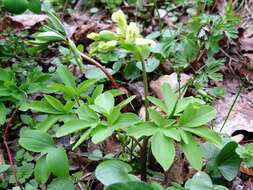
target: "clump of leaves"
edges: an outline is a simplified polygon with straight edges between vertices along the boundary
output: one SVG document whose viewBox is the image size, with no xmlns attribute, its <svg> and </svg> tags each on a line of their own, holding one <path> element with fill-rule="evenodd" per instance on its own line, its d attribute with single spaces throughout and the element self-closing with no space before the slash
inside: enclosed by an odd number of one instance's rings
<svg viewBox="0 0 253 190">
<path fill-rule="evenodd" d="M 250 144 L 240 145 L 236 148 L 236 152 L 240 157 L 246 165 L 248 167 L 253 167 L 253 143 L 248 143 Z"/>
</svg>

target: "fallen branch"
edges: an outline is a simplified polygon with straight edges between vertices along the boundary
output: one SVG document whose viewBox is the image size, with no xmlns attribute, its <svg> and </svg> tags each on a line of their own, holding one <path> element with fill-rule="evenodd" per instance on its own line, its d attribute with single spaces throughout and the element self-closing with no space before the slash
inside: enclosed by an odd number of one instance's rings
<svg viewBox="0 0 253 190">
<path fill-rule="evenodd" d="M 20 183 L 19 183 L 16 171 L 14 166 L 13 159 L 10 149 L 7 142 L 7 137 L 9 129 L 11 128 L 13 123 L 12 122 L 15 116 L 17 111 L 19 108 L 19 107 L 18 105 L 12 113 L 11 116 L 8 121 L 6 125 L 6 127 L 3 135 L 3 139 L 5 147 L 7 151 L 8 158 L 11 166 L 11 169 L 14 175 L 16 182 L 16 183 L 20 188 L 21 190 L 25 190 L 24 189 Z"/>
</svg>

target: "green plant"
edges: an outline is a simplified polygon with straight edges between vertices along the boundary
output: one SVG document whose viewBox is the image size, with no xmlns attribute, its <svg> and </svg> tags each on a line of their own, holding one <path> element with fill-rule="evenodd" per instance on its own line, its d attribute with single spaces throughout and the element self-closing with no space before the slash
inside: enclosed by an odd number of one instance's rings
<svg viewBox="0 0 253 190">
<path fill-rule="evenodd" d="M 16 14 L 20 14 L 24 12 L 28 9 L 33 12 L 37 14 L 40 13 L 41 9 L 41 5 L 40 0 L 2 0 L 0 3 L 2 3 L 4 8 L 5 9 L 10 12 Z"/>
<path fill-rule="evenodd" d="M 240 157 L 236 154 L 236 150 L 238 146 L 239 145 L 235 142 L 231 141 L 232 142 L 225 142 L 223 148 L 221 149 L 218 148 L 209 143 L 206 143 L 202 145 L 202 149 L 206 159 L 208 159 L 207 165 L 206 166 L 206 170 L 212 177 L 217 178 L 223 176 L 226 180 L 230 181 L 234 179 L 236 177 L 241 161 Z"/>
<path fill-rule="evenodd" d="M 236 148 L 236 152 L 240 157 L 246 165 L 248 167 L 252 167 L 253 165 L 253 145 L 252 143 L 248 143 L 250 144 L 240 145 Z"/>
</svg>

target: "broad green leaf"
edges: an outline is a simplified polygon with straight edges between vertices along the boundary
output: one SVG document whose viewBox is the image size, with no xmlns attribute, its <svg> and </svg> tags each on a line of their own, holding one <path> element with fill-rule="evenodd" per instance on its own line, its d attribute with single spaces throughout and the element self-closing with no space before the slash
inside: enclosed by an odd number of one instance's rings
<svg viewBox="0 0 253 190">
<path fill-rule="evenodd" d="M 112 109 L 110 114 L 107 118 L 109 126 L 110 125 L 116 124 L 115 123 L 120 116 L 121 115 L 120 108 L 121 107 L 115 107 L 113 108 Z"/>
<path fill-rule="evenodd" d="M 70 178 L 57 178 L 55 179 L 48 185 L 47 190 L 75 190 L 75 187 L 72 179 Z"/>
<path fill-rule="evenodd" d="M 62 66 L 57 69 L 57 73 L 61 79 L 62 82 L 67 86 L 69 86 L 75 89 L 76 88 L 75 79 L 73 75 L 66 66 Z"/>
<path fill-rule="evenodd" d="M 227 143 L 219 153 L 214 159 L 215 160 L 210 160 L 210 161 L 208 165 L 208 170 L 211 172 L 216 170 L 217 168 L 219 171 L 224 177 L 226 179 L 229 181 L 233 180 L 236 176 L 238 172 L 238 170 L 240 166 L 241 160 L 239 156 L 237 155 L 235 151 L 238 145 L 236 142 L 230 141 L 232 142 Z"/>
<path fill-rule="evenodd" d="M 34 13 L 39 14 L 41 11 L 41 4 L 40 0 L 29 0 L 28 7 L 28 9 L 32 11 Z"/>
<path fill-rule="evenodd" d="M 103 84 L 96 86 L 96 87 L 93 92 L 92 95 L 91 99 L 94 101 L 100 94 L 102 94 L 104 87 L 104 85 Z M 89 102 L 92 103 L 94 102 Z"/>
<path fill-rule="evenodd" d="M 180 128 L 178 128 L 178 130 L 180 134 L 182 141 L 186 144 L 190 143 L 189 142 L 188 137 L 186 132 Z"/>
<path fill-rule="evenodd" d="M 187 97 L 185 98 L 179 99 L 177 104 L 176 107 L 175 113 L 177 114 L 185 110 L 188 106 L 190 104 L 202 105 L 206 103 L 202 100 L 197 98 L 191 97 Z"/>
<path fill-rule="evenodd" d="M 198 173 L 194 175 L 192 179 L 190 179 L 186 182 L 185 187 L 186 188 L 190 190 L 213 190 L 213 184 L 210 177 L 205 173 L 203 172 L 198 172 Z"/>
<path fill-rule="evenodd" d="M 146 72 L 152 72 L 160 65 L 160 61 L 158 59 L 154 58 L 148 58 L 145 62 Z M 138 66 L 136 67 L 142 71 L 142 66 L 141 62 L 137 62 L 136 66 Z"/>
<path fill-rule="evenodd" d="M 48 167 L 52 173 L 58 177 L 68 177 L 69 175 L 69 167 L 68 160 L 66 152 L 63 147 L 59 147 L 57 148 L 51 149 L 48 153 L 46 157 L 46 160 Z"/>
<path fill-rule="evenodd" d="M 166 104 L 167 108 L 167 112 L 166 112 L 168 116 L 170 116 L 175 108 L 175 107 L 177 103 L 177 97 L 175 93 L 173 91 L 168 83 L 164 83 L 162 87 L 162 92 L 163 98 Z"/>
<path fill-rule="evenodd" d="M 210 106 L 204 106 L 196 107 L 190 104 L 185 110 L 180 118 L 179 122 L 179 126 L 182 127 L 198 127 L 207 123 L 213 119 L 214 119 L 216 115 L 216 109 Z"/>
<path fill-rule="evenodd" d="M 65 110 L 63 104 L 57 99 L 52 96 L 48 95 L 44 95 L 45 98 L 49 104 L 57 110 L 61 112 L 64 112 Z"/>
<path fill-rule="evenodd" d="M 80 84 L 77 90 L 78 97 L 82 92 L 83 92 L 90 88 L 92 86 L 100 80 L 96 79 L 89 79 L 87 80 L 86 80 Z"/>
<path fill-rule="evenodd" d="M 97 144 L 103 141 L 110 136 L 111 136 L 114 130 L 112 127 L 104 126 L 97 126 L 92 132 L 92 142 L 96 144 Z"/>
<path fill-rule="evenodd" d="M 46 159 L 46 155 L 42 155 L 44 156 L 41 156 L 39 160 L 38 159 L 35 166 L 34 173 L 35 179 L 37 183 L 42 184 L 46 183 L 51 173 L 51 172 L 48 167 L 47 164 Z"/>
<path fill-rule="evenodd" d="M 80 119 L 88 121 L 93 121 L 95 122 L 99 121 L 99 118 L 97 113 L 90 108 L 87 104 L 84 104 L 82 105 L 78 108 L 77 113 Z"/>
<path fill-rule="evenodd" d="M 28 6 L 28 1 L 26 0 L 2 0 L 2 2 L 4 6 L 4 8 L 8 11 L 12 13 L 19 14 L 20 14 L 26 11 L 26 10 Z"/>
<path fill-rule="evenodd" d="M 35 101 L 31 103 L 29 107 L 30 109 L 40 112 L 54 114 L 62 114 L 64 113 L 57 110 L 48 103 L 49 102 L 43 101 Z"/>
<path fill-rule="evenodd" d="M 119 117 L 114 123 L 112 127 L 114 130 L 118 129 L 122 129 L 132 126 L 140 121 L 139 117 L 136 114 L 132 113 L 124 113 L 119 116 Z"/>
<path fill-rule="evenodd" d="M 148 96 L 148 100 L 156 106 L 160 108 L 163 112 L 167 113 L 167 108 L 165 104 L 159 99 L 151 96 Z"/>
<path fill-rule="evenodd" d="M 217 147 L 221 148 L 223 146 L 222 143 L 222 139 L 218 133 L 206 127 L 196 127 L 192 128 L 188 127 L 190 128 L 183 128 L 183 130 L 184 130 L 199 136 L 210 142 L 211 142 L 217 146 Z"/>
<path fill-rule="evenodd" d="M 181 139 L 180 133 L 178 129 L 174 128 L 167 127 L 169 128 L 161 129 L 160 129 L 164 135 L 170 138 L 172 138 L 177 141 L 179 142 Z"/>
<path fill-rule="evenodd" d="M 48 134 L 39 130 L 31 130 L 27 129 L 23 131 L 22 131 L 20 135 L 19 144 L 24 148 L 30 151 L 35 152 L 46 152 L 55 147 L 54 144 L 54 142 L 51 136 Z"/>
<path fill-rule="evenodd" d="M 158 114 L 158 112 L 154 110 L 149 108 L 148 110 L 149 114 L 154 122 L 160 127 L 161 127 L 161 126 L 165 120 L 160 114 L 159 112 Z"/>
<path fill-rule="evenodd" d="M 175 149 L 173 141 L 169 138 L 164 135 L 160 132 L 158 132 L 152 137 L 151 146 L 152 154 L 153 154 L 157 161 L 162 167 L 166 172 L 170 167 L 174 160 L 175 154 Z"/>
<path fill-rule="evenodd" d="M 90 121 L 80 120 L 82 119 L 75 119 L 77 120 L 72 120 L 67 122 L 56 131 L 56 137 L 60 137 L 65 136 L 72 133 L 77 132 L 84 129 L 88 128 L 94 125 L 94 122 Z"/>
<path fill-rule="evenodd" d="M 102 108 L 108 113 L 110 113 L 110 111 L 114 106 L 115 101 L 113 95 L 110 93 L 105 93 L 101 94 L 96 98 L 94 102 L 96 106 L 98 106 Z"/>
<path fill-rule="evenodd" d="M 40 131 L 46 132 L 60 119 L 64 116 L 60 115 L 60 116 L 58 115 L 52 115 L 48 117 L 41 122 L 36 125 L 35 128 L 38 130 L 42 130 Z"/>
<path fill-rule="evenodd" d="M 130 136 L 150 136 L 155 134 L 159 129 L 153 122 L 146 121 L 148 122 L 142 122 L 138 124 L 134 125 L 134 126 L 127 129 L 127 135 Z"/>
<path fill-rule="evenodd" d="M 73 108 L 76 103 L 75 101 L 66 101 L 68 102 L 64 105 L 64 109 L 66 113 L 70 112 L 72 108 Z"/>
<path fill-rule="evenodd" d="M 201 149 L 199 144 L 194 138 L 191 134 L 188 133 L 187 136 L 189 142 L 187 144 L 183 142 L 181 142 L 181 146 L 184 153 L 188 161 L 189 161 L 193 168 L 199 171 L 201 170 L 202 166 L 202 154 Z"/>
<path fill-rule="evenodd" d="M 66 86 L 61 84 L 54 84 L 50 85 L 47 87 L 52 88 L 54 89 L 62 92 L 66 95 L 71 98 L 75 98 L 76 94 L 74 87 L 70 86 Z"/>
<path fill-rule="evenodd" d="M 118 183 L 122 183 L 132 181 L 138 181 L 138 179 L 135 175 L 127 174 L 132 171 L 132 170 L 131 166 L 121 161 L 117 160 L 109 160 L 103 162 L 98 165 L 95 171 L 96 178 L 103 184 L 107 186 L 113 184 Z"/>
</svg>

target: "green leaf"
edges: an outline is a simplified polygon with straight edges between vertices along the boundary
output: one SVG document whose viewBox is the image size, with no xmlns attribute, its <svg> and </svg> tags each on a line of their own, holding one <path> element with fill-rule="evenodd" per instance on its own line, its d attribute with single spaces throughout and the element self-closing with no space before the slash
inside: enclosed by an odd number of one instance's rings
<svg viewBox="0 0 253 190">
<path fill-rule="evenodd" d="M 7 110 L 5 106 L 1 101 L 0 104 L 0 125 L 2 125 L 6 122 Z"/>
<path fill-rule="evenodd" d="M 213 184 L 210 177 L 205 173 L 203 172 L 198 172 L 198 173 L 194 175 L 192 179 L 190 179 L 186 182 L 185 187 L 186 188 L 190 190 L 213 190 Z"/>
<path fill-rule="evenodd" d="M 173 91 L 168 83 L 164 83 L 162 87 L 162 92 L 163 98 L 166 104 L 167 108 L 167 112 L 166 112 L 169 117 L 173 112 L 177 103 L 177 97 L 175 93 Z"/>
<path fill-rule="evenodd" d="M 148 121 L 146 122 L 142 122 L 138 124 L 134 125 L 134 126 L 127 129 L 127 135 L 130 136 L 150 136 L 155 134 L 159 128 L 152 122 L 148 122 Z"/>
<path fill-rule="evenodd" d="M 50 26 L 51 27 L 65 36 L 66 36 L 66 33 L 64 27 L 62 23 L 58 17 L 54 12 L 51 11 L 49 12 L 48 13 L 49 18 L 46 20 Z"/>
<path fill-rule="evenodd" d="M 113 95 L 110 93 L 104 93 L 102 94 L 101 94 L 96 98 L 94 102 L 96 106 L 98 106 L 102 108 L 104 111 L 105 109 L 105 112 L 109 114 L 111 109 L 114 107 L 115 100 L 114 99 Z"/>
<path fill-rule="evenodd" d="M 100 80 L 96 79 L 89 79 L 87 80 L 86 80 L 80 84 L 77 90 L 77 93 L 79 97 L 80 95 L 80 94 L 88 89 Z"/>
<path fill-rule="evenodd" d="M 90 108 L 87 104 L 84 104 L 82 105 L 78 108 L 77 113 L 80 119 L 88 121 L 92 121 L 95 122 L 99 121 L 99 118 L 97 113 Z"/>
<path fill-rule="evenodd" d="M 62 66 L 57 69 L 57 73 L 61 79 L 62 82 L 67 86 L 69 86 L 75 89 L 76 88 L 75 79 L 73 75 L 66 66 Z"/>
<path fill-rule="evenodd" d="M 48 134 L 39 130 L 31 130 L 27 129 L 23 131 L 22 131 L 20 135 L 19 144 L 24 148 L 30 151 L 35 152 L 46 152 L 55 147 L 54 144 L 54 142 L 51 136 Z"/>
<path fill-rule="evenodd" d="M 116 107 L 119 107 L 121 110 L 123 108 L 131 102 L 136 96 L 132 96 L 120 102 Z"/>
<path fill-rule="evenodd" d="M 55 179 L 48 185 L 47 190 L 60 190 L 58 189 L 63 190 L 75 190 L 75 187 L 72 179 L 70 178 L 57 178 Z"/>
<path fill-rule="evenodd" d="M 202 154 L 201 149 L 199 144 L 194 138 L 191 134 L 188 133 L 187 136 L 189 142 L 187 144 L 183 142 L 181 142 L 181 146 L 184 153 L 188 161 L 189 161 L 193 168 L 199 171 L 201 170 L 202 166 Z"/>
<path fill-rule="evenodd" d="M 161 114 L 156 111 L 150 108 L 149 107 L 148 111 L 152 119 L 157 125 L 161 127 L 162 124 L 163 126 L 163 124 L 165 120 L 161 115 L 159 115 Z"/>
<path fill-rule="evenodd" d="M 183 128 L 183 130 L 190 132 L 201 137 L 210 142 L 211 142 L 216 145 L 216 146 L 221 148 L 223 146 L 222 143 L 222 139 L 218 133 L 206 127 L 195 127 L 193 128 Z"/>
<path fill-rule="evenodd" d="M 204 106 L 196 107 L 190 104 L 185 110 L 180 118 L 179 122 L 179 126 L 182 127 L 198 127 L 207 123 L 213 119 L 215 118 L 217 112 L 216 112 L 215 108 L 214 108 L 210 106 Z"/>
<path fill-rule="evenodd" d="M 61 112 L 64 112 L 65 110 L 63 104 L 57 99 L 52 96 L 48 95 L 44 95 L 45 98 L 49 104 L 57 110 Z"/>
<path fill-rule="evenodd" d="M 52 88 L 54 89 L 62 92 L 66 95 L 71 98 L 75 98 L 76 97 L 76 93 L 75 89 L 71 86 L 67 86 L 60 84 L 54 84 L 50 85 L 47 87 Z"/>
<path fill-rule="evenodd" d="M 68 177 L 69 175 L 69 167 L 68 160 L 66 152 L 63 147 L 59 147 L 57 148 L 51 149 L 48 153 L 46 157 L 46 161 L 49 169 L 50 169 L 52 173 L 58 177 Z"/>
<path fill-rule="evenodd" d="M 167 127 L 169 128 L 161 129 L 160 129 L 164 135 L 170 138 L 172 138 L 179 142 L 181 140 L 181 136 L 179 130 L 175 128 L 173 128 Z"/>
<path fill-rule="evenodd" d="M 157 161 L 162 167 L 166 172 L 170 167 L 174 160 L 175 154 L 175 149 L 173 141 L 169 138 L 164 135 L 160 132 L 158 132 L 152 137 L 151 146 L 152 154 L 153 154 Z M 164 148 L 161 148 L 162 147 Z"/>
<path fill-rule="evenodd" d="M 151 96 L 148 96 L 148 100 L 156 106 L 160 108 L 163 112 L 167 113 L 167 108 L 165 104 L 159 99 Z"/>
<path fill-rule="evenodd" d="M 107 189 L 104 190 L 161 190 L 154 187 L 150 184 L 149 184 L 142 182 L 134 182 L 130 181 L 132 182 L 120 183 L 112 184 L 105 188 Z"/>
<path fill-rule="evenodd" d="M 116 183 L 122 183 L 132 181 L 138 181 L 138 179 L 135 175 L 127 174 L 132 171 L 132 170 L 131 166 L 121 161 L 117 160 L 109 160 L 103 162 L 98 165 L 95 171 L 96 178 L 103 184 L 107 186 Z"/>
<path fill-rule="evenodd" d="M 86 140 L 88 139 L 92 131 L 92 128 L 91 128 L 86 131 L 84 133 L 75 144 L 72 149 L 73 151 L 75 149 Z"/>
<path fill-rule="evenodd" d="M 185 110 L 188 106 L 190 104 L 202 105 L 206 103 L 202 100 L 197 98 L 190 97 L 186 97 L 186 98 L 179 99 L 176 107 L 175 113 L 177 114 Z"/>
<path fill-rule="evenodd" d="M 41 11 L 41 5 L 40 0 L 29 0 L 28 9 L 32 11 L 34 13 L 39 14 Z"/>
<path fill-rule="evenodd" d="M 219 153 L 214 159 L 209 161 L 208 166 L 208 171 L 211 172 L 218 170 L 224 177 L 226 179 L 229 181 L 233 180 L 237 175 L 239 167 L 240 167 L 241 160 L 239 156 L 237 155 L 235 151 L 238 145 L 236 142 L 230 141 L 232 142 L 227 143 Z"/>
<path fill-rule="evenodd" d="M 57 110 L 48 103 L 49 102 L 43 101 L 35 101 L 31 103 L 29 107 L 30 109 L 40 112 L 54 114 L 62 114 L 64 113 Z"/>
<path fill-rule="evenodd" d="M 123 113 L 125 114 L 121 114 L 117 120 L 118 121 L 115 121 L 112 127 L 114 130 L 119 129 L 123 129 L 131 126 L 139 122 L 140 120 L 138 116 L 136 114 L 132 113 Z"/>
<path fill-rule="evenodd" d="M 35 179 L 37 183 L 42 184 L 46 183 L 51 173 L 51 172 L 48 167 L 47 164 L 46 159 L 46 155 L 42 155 L 44 156 L 41 156 L 39 160 L 38 159 L 35 166 L 34 173 Z"/>
<path fill-rule="evenodd" d="M 77 132 L 84 129 L 88 128 L 94 125 L 94 122 L 90 121 L 80 120 L 82 119 L 78 119 L 74 120 L 71 120 L 67 122 L 56 131 L 56 137 L 60 137 L 65 136 L 72 133 Z"/>
<path fill-rule="evenodd" d="M 111 136 L 114 130 L 112 127 L 104 126 L 100 126 L 100 125 L 96 127 L 92 132 L 93 137 L 92 138 L 92 142 L 96 144 L 97 144 L 103 141 L 110 136 Z"/>
<path fill-rule="evenodd" d="M 66 39 L 61 35 L 60 34 L 53 31 L 49 31 L 47 32 L 41 32 L 39 33 L 35 36 L 36 40 L 43 41 L 44 41 L 48 43 L 54 42 L 63 41 Z"/>
<path fill-rule="evenodd" d="M 20 14 L 26 11 L 26 10 L 28 6 L 28 1 L 26 0 L 2 0 L 4 7 L 7 11 L 12 12 L 10 13 Z"/>
<path fill-rule="evenodd" d="M 152 72 L 160 65 L 160 61 L 158 59 L 154 58 L 148 58 L 145 62 L 146 72 Z M 137 62 L 136 66 L 142 71 L 142 66 L 141 62 Z"/>
<path fill-rule="evenodd" d="M 62 119 L 60 118 L 64 116 L 52 115 L 48 117 L 41 122 L 36 125 L 35 128 L 38 130 L 42 130 L 40 131 L 46 132 L 60 119 Z"/>
</svg>

